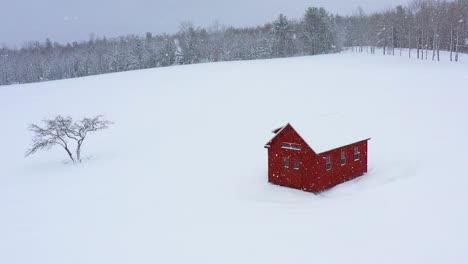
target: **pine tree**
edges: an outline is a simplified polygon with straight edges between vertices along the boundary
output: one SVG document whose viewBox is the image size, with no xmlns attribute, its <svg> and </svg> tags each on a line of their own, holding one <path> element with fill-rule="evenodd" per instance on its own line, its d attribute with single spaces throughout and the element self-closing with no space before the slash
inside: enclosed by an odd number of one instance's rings
<svg viewBox="0 0 468 264">
<path fill-rule="evenodd" d="M 332 51 L 334 45 L 332 36 L 330 18 L 328 14 L 325 9 L 321 8 L 308 8 L 304 17 L 303 22 L 303 36 L 308 55 L 309 54 L 312 55 L 328 53 Z"/>
<path fill-rule="evenodd" d="M 290 26 L 287 18 L 281 13 L 278 18 L 273 22 L 272 31 L 273 35 L 272 54 L 273 57 L 284 57 L 291 56 L 294 52 L 294 45 L 293 41 L 294 33 Z"/>
</svg>

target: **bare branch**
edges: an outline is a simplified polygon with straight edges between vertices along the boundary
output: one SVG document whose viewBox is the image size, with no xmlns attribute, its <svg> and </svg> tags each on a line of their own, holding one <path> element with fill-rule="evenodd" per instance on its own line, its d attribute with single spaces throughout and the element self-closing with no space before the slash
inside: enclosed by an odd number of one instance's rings
<svg viewBox="0 0 468 264">
<path fill-rule="evenodd" d="M 99 115 L 93 118 L 84 118 L 78 122 L 75 122 L 73 125 L 72 133 L 74 137 L 73 139 L 77 142 L 76 156 L 78 161 L 81 162 L 81 148 L 84 141 L 88 133 L 93 132 L 109 128 L 107 127 L 113 123 L 106 120 L 102 120 L 103 115 Z"/>
</svg>

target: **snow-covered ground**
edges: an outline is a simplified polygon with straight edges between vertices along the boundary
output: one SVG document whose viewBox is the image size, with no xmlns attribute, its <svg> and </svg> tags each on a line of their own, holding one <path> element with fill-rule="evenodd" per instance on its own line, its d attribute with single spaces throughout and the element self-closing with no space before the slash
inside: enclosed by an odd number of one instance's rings
<svg viewBox="0 0 468 264">
<path fill-rule="evenodd" d="M 219 263 L 468 263 L 468 124 L 465 117 L 468 112 L 468 63 L 436 62 L 377 55 L 346 53 L 341 54 L 299 58 L 205 64 L 154 69 L 35 84 L 0 87 L 0 263 L 20 264 Z M 327 129 L 327 121 L 344 121 L 351 127 L 346 131 L 337 131 L 330 127 L 330 141 L 344 133 L 357 133 L 372 137 L 369 149 L 369 174 L 318 195 L 267 184 L 267 154 L 263 146 L 271 137 L 271 130 L 288 122 L 302 123 L 300 134 Z M 24 159 L 23 155 L 32 140 L 26 125 L 59 114 L 80 117 L 101 114 L 116 123 L 111 129 L 90 136 L 83 149 L 89 160 L 79 165 L 64 164 L 66 153 L 58 148 Z"/>
</svg>

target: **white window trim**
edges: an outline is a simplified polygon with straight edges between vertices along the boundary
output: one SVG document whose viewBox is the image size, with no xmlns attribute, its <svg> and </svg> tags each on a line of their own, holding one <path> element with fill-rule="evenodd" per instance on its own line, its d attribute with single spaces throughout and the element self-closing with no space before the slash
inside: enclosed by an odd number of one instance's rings
<svg viewBox="0 0 468 264">
<path fill-rule="evenodd" d="M 347 162 L 346 156 L 346 152 L 342 150 L 341 153 L 340 158 L 340 162 L 341 166 L 345 166 Z M 343 160 L 344 159 L 344 163 L 342 162 Z M 343 156 L 344 153 L 344 157 Z"/>
<path fill-rule="evenodd" d="M 282 145 L 282 148 L 285 149 L 300 151 L 301 150 L 301 146 L 298 144 L 284 142 Z"/>
<path fill-rule="evenodd" d="M 332 163 L 331 156 L 327 156 L 326 159 L 326 169 L 327 171 L 331 170 L 333 166 L 332 167 Z M 330 168 L 328 168 L 328 164 L 330 164 Z"/>
<path fill-rule="evenodd" d="M 299 170 L 300 164 L 300 162 L 298 161 L 294 161 L 293 167 L 295 170 Z M 297 163 L 297 167 L 295 166 Z"/>
<path fill-rule="evenodd" d="M 356 161 L 360 160 L 360 154 L 361 154 L 359 149 L 360 148 L 356 147 L 354 149 L 354 161 Z M 356 154 L 358 158 L 356 160 Z M 357 153 L 356 151 L 357 149 Z"/>
</svg>

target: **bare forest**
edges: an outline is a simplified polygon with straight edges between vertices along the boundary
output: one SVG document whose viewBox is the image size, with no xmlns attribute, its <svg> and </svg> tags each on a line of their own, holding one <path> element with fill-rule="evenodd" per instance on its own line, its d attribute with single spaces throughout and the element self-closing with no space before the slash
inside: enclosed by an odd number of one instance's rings
<svg viewBox="0 0 468 264">
<path fill-rule="evenodd" d="M 323 54 L 338 52 L 346 48 L 359 52 L 380 52 L 386 55 L 405 56 L 415 59 L 439 61 L 441 49 L 450 53 L 449 59 L 455 62 L 459 60 L 459 53 L 468 53 L 468 0 L 445 1 L 431 0 L 418 0 L 406 6 L 398 6 L 393 9 L 371 14 L 366 13 L 360 7 L 350 17 L 331 14 L 322 8 L 308 8 L 301 19 L 291 19 L 280 14 L 276 20 L 262 26 L 243 28 L 237 28 L 215 24 L 207 28 L 197 27 L 189 22 L 182 23 L 177 33 L 155 35 L 148 32 L 145 36 L 129 35 L 116 38 L 92 37 L 87 41 L 63 44 L 54 42 L 48 39 L 43 42 L 35 41 L 26 44 L 21 48 L 0 47 L 0 85 L 36 82 L 140 69 L 207 62 L 262 59 Z"/>
</svg>

